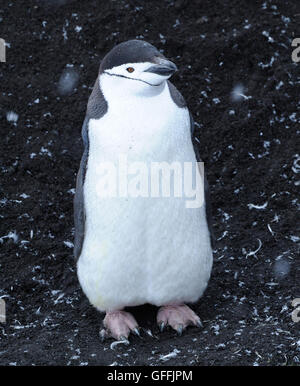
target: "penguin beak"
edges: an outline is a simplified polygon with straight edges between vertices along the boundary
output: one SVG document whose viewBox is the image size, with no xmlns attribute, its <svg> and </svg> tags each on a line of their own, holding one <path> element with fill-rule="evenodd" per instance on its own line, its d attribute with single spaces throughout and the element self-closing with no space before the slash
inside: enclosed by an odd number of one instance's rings
<svg viewBox="0 0 300 386">
<path fill-rule="evenodd" d="M 160 60 L 160 62 L 161 63 L 152 65 L 151 67 L 144 71 L 144 72 L 148 72 L 156 74 L 163 76 L 170 76 L 175 73 L 178 69 L 176 65 L 172 62 L 168 60 Z"/>
</svg>

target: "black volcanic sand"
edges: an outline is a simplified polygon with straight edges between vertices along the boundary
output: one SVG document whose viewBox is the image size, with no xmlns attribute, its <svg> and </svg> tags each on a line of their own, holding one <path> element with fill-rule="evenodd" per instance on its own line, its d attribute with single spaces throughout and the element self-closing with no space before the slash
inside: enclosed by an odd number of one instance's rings
<svg viewBox="0 0 300 386">
<path fill-rule="evenodd" d="M 291 61 L 291 39 L 300 36 L 299 23 L 300 5 L 298 0 L 254 2 L 232 0 L 164 1 L 97 1 L 8 1 L 0 5 L 0 36 L 8 42 L 6 63 L 0 63 L 1 183 L 1 226 L 0 295 L 7 303 L 7 323 L 0 325 L 0 364 L 5 365 L 108 365 L 161 365 L 299 365 L 300 349 L 299 324 L 292 321 L 292 299 L 300 297 L 297 217 L 300 162 L 299 157 L 299 83 L 300 65 Z M 142 339 L 131 337 L 130 347 L 120 344 L 111 348 L 112 341 L 100 343 L 99 330 L 103 316 L 91 306 L 79 287 L 72 253 L 73 231 L 73 199 L 76 175 L 82 151 L 80 132 L 88 98 L 95 80 L 101 57 L 117 43 L 133 38 L 145 39 L 155 45 L 177 64 L 181 71 L 172 79 L 186 99 L 196 121 L 196 135 L 210 183 L 215 235 L 218 240 L 214 254 L 214 265 L 211 280 L 203 298 L 192 307 L 203 319 L 204 329 L 190 328 L 179 338 L 171 329 L 161 334 L 155 324 L 156 308 L 151 306 L 136 307 L 132 311 L 144 330 Z M 76 87 L 70 87 L 59 81 L 64 71 L 71 71 Z M 232 91 L 236 88 L 242 95 L 233 100 Z M 147 335 L 148 328 L 155 337 Z"/>
</svg>

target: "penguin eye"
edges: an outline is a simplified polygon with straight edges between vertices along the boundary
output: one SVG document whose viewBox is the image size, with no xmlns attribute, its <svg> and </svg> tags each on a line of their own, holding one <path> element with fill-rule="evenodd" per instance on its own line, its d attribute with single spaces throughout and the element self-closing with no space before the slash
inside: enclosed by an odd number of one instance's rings
<svg viewBox="0 0 300 386">
<path fill-rule="evenodd" d="M 126 70 L 130 73 L 134 72 L 134 68 L 132 67 L 128 67 Z"/>
</svg>

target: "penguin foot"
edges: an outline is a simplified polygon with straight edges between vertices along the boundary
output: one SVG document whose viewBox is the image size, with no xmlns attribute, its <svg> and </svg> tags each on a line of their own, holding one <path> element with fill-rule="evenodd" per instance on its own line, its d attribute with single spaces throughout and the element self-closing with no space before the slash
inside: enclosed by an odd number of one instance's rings
<svg viewBox="0 0 300 386">
<path fill-rule="evenodd" d="M 199 317 L 195 313 L 195 312 L 186 305 L 182 304 L 183 305 L 169 305 L 161 307 L 158 312 L 157 317 L 157 322 L 159 326 L 161 333 L 167 325 L 171 326 L 175 330 L 177 331 L 178 335 L 181 335 L 185 328 L 189 325 L 194 325 L 199 327 L 203 326 L 201 321 Z"/>
<path fill-rule="evenodd" d="M 106 336 L 110 336 L 119 341 L 128 341 L 128 337 L 131 331 L 135 333 L 135 334 L 139 336 L 139 328 L 137 323 L 134 317 L 130 313 L 123 311 L 113 311 L 111 312 L 107 312 L 103 322 L 105 329 L 100 332 L 100 335 L 103 341 Z"/>
</svg>

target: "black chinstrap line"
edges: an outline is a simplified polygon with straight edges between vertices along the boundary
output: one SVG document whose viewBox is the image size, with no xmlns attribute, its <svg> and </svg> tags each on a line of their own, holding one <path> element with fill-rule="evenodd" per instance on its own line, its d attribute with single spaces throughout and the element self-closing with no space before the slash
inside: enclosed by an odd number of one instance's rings
<svg viewBox="0 0 300 386">
<path fill-rule="evenodd" d="M 106 71 L 104 71 L 102 72 L 110 76 L 115 76 L 125 78 L 130 80 L 134 80 L 142 82 L 151 86 L 157 87 L 155 86 L 160 86 L 160 84 L 157 85 L 151 84 L 143 80 L 135 78 L 131 78 L 124 75 L 118 74 L 112 74 Z"/>
</svg>

